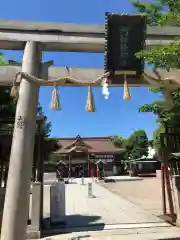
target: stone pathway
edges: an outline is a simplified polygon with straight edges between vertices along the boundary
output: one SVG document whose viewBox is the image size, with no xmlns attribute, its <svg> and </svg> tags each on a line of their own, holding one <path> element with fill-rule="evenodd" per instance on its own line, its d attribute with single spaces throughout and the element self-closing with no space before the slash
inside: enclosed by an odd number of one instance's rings
<svg viewBox="0 0 180 240">
<path fill-rule="evenodd" d="M 76 232 L 71 233 L 67 234 L 61 234 L 56 236 L 45 238 L 43 239 L 50 240 L 164 240 L 180 240 L 180 230 L 175 227 L 163 227 L 159 228 L 149 228 L 129 229 L 122 229 L 110 230 L 96 231 Z"/>
<path fill-rule="evenodd" d="M 93 182 L 93 186 L 92 187 L 94 198 L 88 198 L 88 183 L 93 181 L 90 179 L 85 179 L 85 184 L 81 185 L 81 179 L 74 179 L 72 183 L 66 185 L 66 212 L 67 228 L 53 232 L 55 233 L 53 237 L 44 238 L 47 240 L 76 240 L 80 239 L 85 240 L 92 240 L 90 239 L 98 240 L 102 239 L 107 240 L 128 240 L 155 239 L 159 240 L 164 239 L 180 239 L 180 230 L 166 223 L 161 219 L 135 205 Z M 48 202 L 46 198 L 45 202 L 46 208 L 45 215 L 49 217 Z M 49 187 L 45 186 L 45 196 L 49 199 L 48 191 Z M 63 232 L 59 235 L 55 235 L 61 232 Z"/>
<path fill-rule="evenodd" d="M 66 203 L 67 223 L 69 227 L 85 226 L 95 224 L 107 225 L 118 224 L 140 224 L 159 223 L 164 224 L 164 222 L 160 219 L 143 210 L 139 207 L 120 197 L 112 193 L 108 190 L 100 186 L 93 182 L 92 187 L 94 198 L 88 198 L 88 181 L 91 181 L 91 179 L 85 179 L 85 185 L 81 185 L 81 179 L 75 179 L 73 184 L 66 185 Z"/>
</svg>

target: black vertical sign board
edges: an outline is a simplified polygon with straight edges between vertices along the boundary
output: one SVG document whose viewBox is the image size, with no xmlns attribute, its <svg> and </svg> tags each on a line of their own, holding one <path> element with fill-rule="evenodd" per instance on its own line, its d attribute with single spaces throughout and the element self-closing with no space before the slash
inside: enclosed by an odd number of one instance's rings
<svg viewBox="0 0 180 240">
<path fill-rule="evenodd" d="M 110 72 L 114 75 L 115 71 L 132 71 L 136 72 L 136 76 L 140 76 L 144 69 L 144 64 L 143 60 L 136 58 L 135 54 L 143 49 L 145 45 L 146 29 L 146 15 L 134 15 L 120 14 L 106 13 L 105 34 L 105 61 L 104 68 L 105 72 Z"/>
</svg>

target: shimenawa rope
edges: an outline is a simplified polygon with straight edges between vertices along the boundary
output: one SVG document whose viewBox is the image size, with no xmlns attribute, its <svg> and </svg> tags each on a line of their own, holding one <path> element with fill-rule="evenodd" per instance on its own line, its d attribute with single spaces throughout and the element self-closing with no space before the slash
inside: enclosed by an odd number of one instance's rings
<svg viewBox="0 0 180 240">
<path fill-rule="evenodd" d="M 50 80 L 46 80 L 39 78 L 36 77 L 23 72 L 17 72 L 15 76 L 13 81 L 13 85 L 11 91 L 11 96 L 14 98 L 18 98 L 18 92 L 17 81 L 19 77 L 19 82 L 20 84 L 23 78 L 27 80 L 28 81 L 32 82 L 41 86 L 54 86 L 54 88 L 52 94 L 52 100 L 50 106 L 50 108 L 54 110 L 58 110 L 61 108 L 60 103 L 60 99 L 58 93 L 58 86 L 61 86 L 66 84 L 67 82 L 71 84 L 89 86 L 88 89 L 88 96 L 87 100 L 86 109 L 89 112 L 95 112 L 95 108 L 94 99 L 92 92 L 91 86 L 93 85 L 100 84 L 102 83 L 103 79 L 108 78 L 110 74 L 109 72 L 103 74 L 98 77 L 97 79 L 87 82 L 68 76 L 54 79 Z"/>
</svg>

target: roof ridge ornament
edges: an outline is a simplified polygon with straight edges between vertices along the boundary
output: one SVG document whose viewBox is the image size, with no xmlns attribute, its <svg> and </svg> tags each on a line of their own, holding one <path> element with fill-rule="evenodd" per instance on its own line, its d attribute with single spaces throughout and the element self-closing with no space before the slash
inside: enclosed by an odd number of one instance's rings
<svg viewBox="0 0 180 240">
<path fill-rule="evenodd" d="M 76 136 L 76 139 L 80 140 L 81 138 L 79 134 Z"/>
</svg>

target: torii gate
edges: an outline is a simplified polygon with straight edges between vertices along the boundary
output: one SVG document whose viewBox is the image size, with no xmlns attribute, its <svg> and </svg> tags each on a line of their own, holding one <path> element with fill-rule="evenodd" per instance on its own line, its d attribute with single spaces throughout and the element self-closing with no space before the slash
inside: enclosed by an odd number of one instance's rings
<svg viewBox="0 0 180 240">
<path fill-rule="evenodd" d="M 36 106 L 38 102 L 39 86 L 38 82 L 29 81 L 25 75 L 21 75 L 22 77 L 17 105 L 14 132 L 10 160 L 9 171 L 5 201 L 1 235 L 1 240 L 25 240 L 26 236 L 27 224 L 26 224 L 29 200 L 29 190 L 31 174 L 31 169 L 33 157 L 34 141 L 36 126 Z M 21 72 L 37 77 L 41 77 L 42 73 L 41 57 L 42 51 L 88 52 L 104 53 L 104 27 L 96 25 L 86 25 L 47 23 L 24 22 L 18 21 L 0 21 L 0 49 L 19 50 L 24 49 L 24 53 Z M 128 78 L 128 82 L 134 86 L 140 86 L 152 84 L 162 85 L 164 80 L 172 80 L 179 83 L 179 70 L 173 70 L 168 72 L 159 69 L 155 71 L 146 71 L 143 77 L 132 82 Z M 180 28 L 174 27 L 167 27 L 163 28 L 157 27 L 152 28 L 148 26 L 146 45 L 150 46 L 169 43 L 174 37 L 180 35 Z M 91 79 L 96 79 L 104 71 L 100 69 L 72 69 L 70 74 L 75 78 L 87 83 L 86 85 L 92 84 Z M 16 72 L 18 67 L 7 66 L 0 68 L 0 85 L 12 85 L 12 80 L 10 80 L 13 74 L 7 75 L 11 68 Z M 49 67 L 47 79 L 55 76 L 66 79 L 67 73 L 64 68 L 53 68 Z M 46 85 L 53 85 L 53 80 L 51 83 Z M 90 75 L 90 80 L 86 77 Z M 100 81 L 95 83 L 100 85 Z"/>
</svg>

